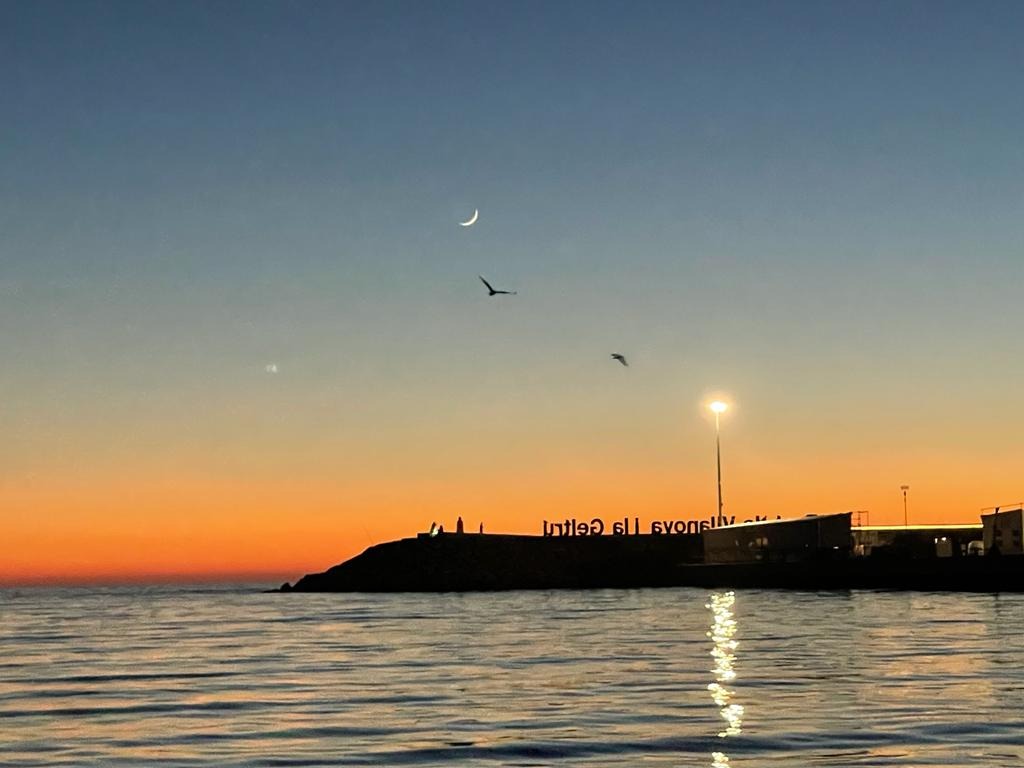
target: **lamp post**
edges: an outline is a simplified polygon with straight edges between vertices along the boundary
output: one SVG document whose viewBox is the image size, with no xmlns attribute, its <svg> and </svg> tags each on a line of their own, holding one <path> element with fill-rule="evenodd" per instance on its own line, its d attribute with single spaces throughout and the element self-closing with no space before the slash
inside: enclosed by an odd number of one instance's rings
<svg viewBox="0 0 1024 768">
<path fill-rule="evenodd" d="M 724 520 L 723 513 L 720 442 L 720 415 L 728 409 L 728 405 L 724 402 L 716 400 L 709 404 L 709 408 L 715 415 L 716 439 L 716 458 L 717 480 L 718 515 L 717 522 L 720 526 Z"/>
<path fill-rule="evenodd" d="M 903 494 L 904 518 L 904 528 L 908 527 L 907 504 L 907 493 L 910 487 L 911 486 L 905 484 L 900 486 L 901 490 Z"/>
</svg>

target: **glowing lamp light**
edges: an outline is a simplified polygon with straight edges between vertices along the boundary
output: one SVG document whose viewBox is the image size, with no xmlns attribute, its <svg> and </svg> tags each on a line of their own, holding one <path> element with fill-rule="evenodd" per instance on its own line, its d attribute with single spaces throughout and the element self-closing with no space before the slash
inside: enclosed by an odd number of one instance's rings
<svg viewBox="0 0 1024 768">
<path fill-rule="evenodd" d="M 728 404 L 724 402 L 716 400 L 710 403 L 709 407 L 714 413 L 719 414 L 724 413 L 728 408 Z"/>
</svg>

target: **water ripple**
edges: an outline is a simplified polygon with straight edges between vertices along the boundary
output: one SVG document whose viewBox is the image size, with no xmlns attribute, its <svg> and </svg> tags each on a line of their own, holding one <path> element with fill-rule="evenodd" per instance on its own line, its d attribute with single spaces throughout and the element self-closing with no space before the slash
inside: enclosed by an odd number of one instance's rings
<svg viewBox="0 0 1024 768">
<path fill-rule="evenodd" d="M 1024 702 L 1024 596 L 864 592 L 832 593 L 744 591 L 731 595 L 691 589 L 443 595 L 278 595 L 236 587 L 0 591 L 0 766 L 186 766 L 207 767 L 400 765 L 605 766 L 663 765 L 719 768 L 1013 766 L 1024 764 L 1019 713 Z"/>
</svg>

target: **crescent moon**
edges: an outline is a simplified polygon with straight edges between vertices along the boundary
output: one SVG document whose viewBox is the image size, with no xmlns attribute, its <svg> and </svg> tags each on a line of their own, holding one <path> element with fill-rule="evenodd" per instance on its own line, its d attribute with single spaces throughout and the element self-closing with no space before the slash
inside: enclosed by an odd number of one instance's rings
<svg viewBox="0 0 1024 768">
<path fill-rule="evenodd" d="M 468 227 L 473 225 L 477 220 L 479 216 L 479 211 L 477 208 L 469 220 L 463 222 L 459 222 L 460 226 L 464 227 Z"/>
</svg>

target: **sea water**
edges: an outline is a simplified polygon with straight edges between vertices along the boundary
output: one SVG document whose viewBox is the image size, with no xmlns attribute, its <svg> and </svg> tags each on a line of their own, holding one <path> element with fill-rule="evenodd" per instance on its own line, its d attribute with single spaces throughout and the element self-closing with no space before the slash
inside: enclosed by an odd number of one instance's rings
<svg viewBox="0 0 1024 768">
<path fill-rule="evenodd" d="M 688 766 L 751 768 L 814 766 L 1017 766 L 1024 764 L 1024 595 L 855 592 L 712 591 L 696 589 L 569 591 L 450 594 L 263 594 L 256 586 L 192 588 L 29 589 L 0 591 L 0 766 L 325 766 L 329 765 Z"/>
</svg>

